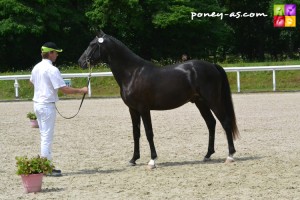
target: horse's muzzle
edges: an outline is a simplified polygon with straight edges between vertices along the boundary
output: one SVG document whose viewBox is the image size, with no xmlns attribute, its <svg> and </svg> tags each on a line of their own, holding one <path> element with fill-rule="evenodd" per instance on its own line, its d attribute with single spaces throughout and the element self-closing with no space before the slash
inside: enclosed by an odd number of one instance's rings
<svg viewBox="0 0 300 200">
<path fill-rule="evenodd" d="M 82 69 L 86 69 L 87 68 L 87 64 L 86 63 L 78 62 L 79 65 Z"/>
<path fill-rule="evenodd" d="M 84 69 L 88 68 L 87 67 L 87 63 L 85 57 L 85 55 L 83 55 L 79 58 L 78 62 L 79 66 Z"/>
</svg>

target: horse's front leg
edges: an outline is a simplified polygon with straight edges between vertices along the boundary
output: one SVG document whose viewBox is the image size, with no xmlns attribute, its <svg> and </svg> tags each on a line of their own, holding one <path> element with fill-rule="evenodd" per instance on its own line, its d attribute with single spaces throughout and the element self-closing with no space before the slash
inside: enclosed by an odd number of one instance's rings
<svg viewBox="0 0 300 200">
<path fill-rule="evenodd" d="M 140 147 L 139 143 L 140 137 L 140 116 L 139 112 L 130 108 L 131 109 L 129 109 L 132 121 L 133 129 L 134 148 L 134 151 L 132 159 L 129 162 L 130 165 L 135 166 L 136 164 L 136 159 L 137 161 L 140 157 Z"/>
<path fill-rule="evenodd" d="M 151 159 L 148 165 L 150 169 L 155 168 L 155 160 L 157 159 L 157 155 L 153 139 L 154 135 L 153 132 L 151 119 L 150 110 L 147 111 L 142 113 L 141 114 L 144 125 L 147 138 L 147 139 L 149 143 L 151 154 Z"/>
</svg>

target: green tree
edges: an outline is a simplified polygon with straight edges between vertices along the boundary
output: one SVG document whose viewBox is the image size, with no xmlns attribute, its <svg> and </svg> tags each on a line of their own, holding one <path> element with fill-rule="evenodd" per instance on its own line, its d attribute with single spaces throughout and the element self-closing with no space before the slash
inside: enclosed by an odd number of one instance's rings
<svg viewBox="0 0 300 200">
<path fill-rule="evenodd" d="M 46 0 L 2 0 L 0 3 L 0 44 L 1 50 L 0 54 L 1 58 L 0 64 L 1 68 L 0 71 L 10 71 L 32 67 L 37 62 L 40 60 L 40 48 L 43 43 L 47 41 L 52 41 L 56 43 L 65 50 L 61 55 L 62 59 L 65 62 L 76 61 L 87 44 L 89 33 L 87 19 L 84 14 L 91 2 L 88 1 Z"/>
<path fill-rule="evenodd" d="M 227 17 L 226 20 L 227 24 L 233 29 L 233 33 L 235 38 L 234 45 L 235 49 L 235 53 L 240 53 L 244 59 L 249 60 L 258 60 L 263 61 L 264 59 L 265 44 L 267 35 L 267 29 L 273 26 L 271 17 L 241 17 L 237 18 Z M 240 14 L 247 13 L 261 13 L 268 14 L 269 2 L 271 0 L 263 0 L 243 1 L 239 1 L 227 0 L 223 1 L 227 13 L 235 13 L 240 12 Z"/>
<path fill-rule="evenodd" d="M 299 47 L 299 20 L 296 21 L 296 28 L 275 28 L 273 24 L 273 16 L 274 18 L 273 8 L 274 4 L 286 4 L 290 3 L 297 4 L 298 9 L 300 6 L 299 0 L 291 0 L 283 2 L 280 0 L 251 0 L 253 1 L 245 0 L 241 1 L 227 0 L 220 0 L 220 2 L 226 9 L 227 13 L 240 11 L 242 13 L 263 13 L 269 15 L 266 17 L 246 17 L 237 19 L 231 18 L 226 18 L 226 22 L 232 29 L 234 38 L 233 44 L 234 50 L 233 54 L 241 54 L 244 60 L 253 61 L 264 61 L 268 55 L 271 55 L 271 59 L 284 59 L 286 55 L 293 58 L 293 53 L 296 52 Z M 299 12 L 297 12 L 297 19 L 300 17 Z"/>
<path fill-rule="evenodd" d="M 158 59 L 163 58 L 179 58 L 182 53 L 186 53 L 190 54 L 194 57 L 207 57 L 211 54 L 215 55 L 217 50 L 220 46 L 226 47 L 226 41 L 230 36 L 230 30 L 222 20 L 218 19 L 204 19 L 191 20 L 191 12 L 195 12 L 199 11 L 206 12 L 217 12 L 222 10 L 217 3 L 213 0 L 206 1 L 202 0 L 198 1 L 194 0 L 169 0 L 165 1 L 155 0 L 132 0 L 128 1 L 122 0 L 94 0 L 92 8 L 87 14 L 92 23 L 94 29 L 101 28 L 106 32 L 116 37 L 122 41 L 138 54 L 146 58 Z"/>
<path fill-rule="evenodd" d="M 225 52 L 229 47 L 228 42 L 231 38 L 230 29 L 220 17 L 201 17 L 192 19 L 191 14 L 193 13 L 221 13 L 224 11 L 215 0 L 197 0 L 199 1 L 192 0 L 179 0 L 175 1 L 169 1 L 159 7 L 162 9 L 153 17 L 154 26 L 164 35 L 165 46 L 167 47 L 162 54 L 174 57 L 179 54 L 185 52 L 191 55 L 192 57 L 208 59 L 210 55 L 216 58 L 217 50 L 221 48 Z M 173 48 L 173 51 L 168 50 Z"/>
</svg>

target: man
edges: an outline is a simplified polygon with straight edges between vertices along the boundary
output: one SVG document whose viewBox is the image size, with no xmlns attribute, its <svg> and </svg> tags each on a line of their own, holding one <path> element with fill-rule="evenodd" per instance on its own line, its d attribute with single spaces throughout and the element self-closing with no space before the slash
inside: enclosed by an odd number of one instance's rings
<svg viewBox="0 0 300 200">
<path fill-rule="evenodd" d="M 40 132 L 41 136 L 41 157 L 46 157 L 50 160 L 52 160 L 52 149 L 54 130 L 56 115 L 55 102 L 59 101 L 58 100 L 58 90 L 59 90 L 66 94 L 72 94 L 79 93 L 83 94 L 88 92 L 87 87 L 77 88 L 67 87 L 61 75 L 59 70 L 52 64 L 57 60 L 58 52 L 62 52 L 62 49 L 58 48 L 55 43 L 51 42 L 46 42 L 41 48 L 42 61 L 35 65 L 32 71 L 30 80 L 34 86 L 34 95 L 33 99 L 34 103 L 34 111 L 36 114 Z M 52 175 L 55 176 L 61 176 L 61 170 L 54 169 Z"/>
</svg>

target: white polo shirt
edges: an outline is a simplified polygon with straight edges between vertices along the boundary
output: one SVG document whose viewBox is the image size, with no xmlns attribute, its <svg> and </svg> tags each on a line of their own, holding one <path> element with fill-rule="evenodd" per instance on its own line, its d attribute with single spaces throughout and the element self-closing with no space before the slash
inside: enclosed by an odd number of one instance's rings
<svg viewBox="0 0 300 200">
<path fill-rule="evenodd" d="M 61 75 L 60 71 L 56 67 L 52 65 L 52 61 L 51 61 L 47 59 L 43 59 L 42 61 L 35 65 L 35 66 L 32 71 L 30 79 L 34 86 L 34 94 L 33 101 L 39 103 L 51 103 L 59 101 L 58 96 L 58 89 L 62 87 L 67 86 L 66 85 Z"/>
</svg>

